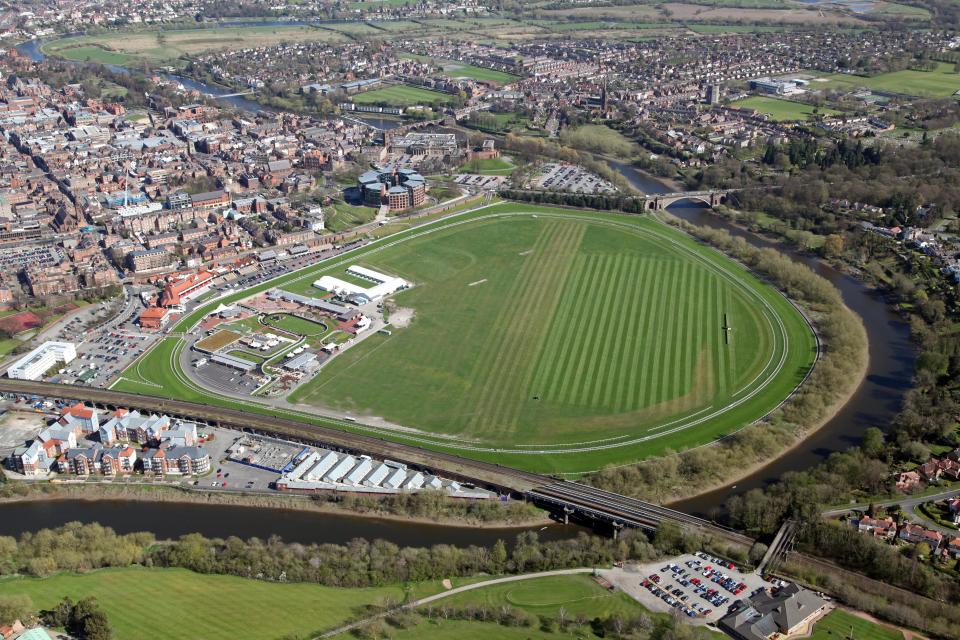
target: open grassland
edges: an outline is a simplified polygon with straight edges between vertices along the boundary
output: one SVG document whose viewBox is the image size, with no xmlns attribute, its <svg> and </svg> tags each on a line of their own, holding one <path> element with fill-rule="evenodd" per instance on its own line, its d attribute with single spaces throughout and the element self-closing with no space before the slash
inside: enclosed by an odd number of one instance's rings
<svg viewBox="0 0 960 640">
<path fill-rule="evenodd" d="M 898 630 L 871 622 L 842 610 L 836 609 L 830 613 L 817 623 L 809 640 L 903 640 L 903 634 Z"/>
<path fill-rule="evenodd" d="M 381 89 L 377 89 L 351 96 L 350 100 L 357 104 L 379 104 L 402 107 L 414 105 L 440 105 L 449 103 L 452 99 L 451 95 L 423 88 L 404 85 L 393 85 Z"/>
<path fill-rule="evenodd" d="M 862 88 L 878 91 L 930 98 L 946 97 L 956 94 L 960 89 L 960 74 L 956 74 L 956 64 L 941 62 L 931 71 L 907 70 L 886 73 L 868 77 L 848 74 L 833 74 L 825 77 L 827 82 L 817 81 L 812 83 L 812 88 L 828 88 L 852 90 Z"/>
<path fill-rule="evenodd" d="M 97 62 L 110 64 L 127 65 L 137 61 L 145 61 L 153 63 L 166 63 L 176 59 L 209 51 L 273 45 L 282 42 L 320 41 L 327 42 L 341 42 L 347 39 L 343 34 L 334 31 L 303 26 L 252 27 L 229 27 L 213 29 L 194 29 L 159 31 L 131 31 L 113 32 L 101 35 L 65 38 L 48 43 L 43 46 L 44 53 L 72 60 Z"/>
<path fill-rule="evenodd" d="M 832 109 L 821 107 L 814 113 L 815 107 L 808 104 L 777 98 L 762 96 L 753 96 L 733 102 L 732 106 L 751 110 L 755 110 L 768 115 L 775 121 L 803 121 L 811 119 L 818 115 L 835 115 L 840 112 Z"/>
<path fill-rule="evenodd" d="M 371 413 L 421 430 L 415 435 L 363 424 L 318 417 L 310 406 L 298 411 L 220 397 L 193 384 L 180 369 L 179 358 L 184 343 L 177 337 L 166 338 L 125 371 L 114 389 L 202 402 L 366 433 L 537 471 L 581 472 L 708 442 L 760 417 L 777 405 L 804 376 L 814 356 L 814 342 L 808 327 L 789 302 L 732 261 L 653 220 L 503 203 L 406 231 L 218 301 L 224 305 L 273 287 L 294 288 L 359 262 L 410 279 L 417 286 L 396 296 L 397 305 L 415 309 L 413 324 L 388 336 L 375 334 L 341 354 L 295 394 L 294 401 Z M 185 332 L 213 308 L 213 302 L 183 318 L 173 329 Z"/>
<path fill-rule="evenodd" d="M 95 597 L 108 616 L 116 638 L 144 638 L 226 640 L 244 637 L 277 638 L 293 635 L 305 637 L 337 626 L 358 613 L 365 604 L 377 603 L 386 596 L 402 600 L 403 590 L 399 587 L 357 589 L 335 588 L 309 584 L 279 584 L 220 575 L 203 575 L 180 569 L 149 569 L 133 567 L 120 569 L 105 569 L 81 575 L 63 574 L 43 579 L 19 578 L 0 580 L 0 595 L 27 594 L 38 608 L 51 608 L 66 595 L 75 601 L 88 596 Z"/>
</svg>

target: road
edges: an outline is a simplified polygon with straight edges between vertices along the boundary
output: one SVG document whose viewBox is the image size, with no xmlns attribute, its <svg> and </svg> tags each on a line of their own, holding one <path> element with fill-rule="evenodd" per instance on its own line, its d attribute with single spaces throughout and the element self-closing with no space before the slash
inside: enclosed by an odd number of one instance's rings
<svg viewBox="0 0 960 640">
<path fill-rule="evenodd" d="M 594 568 L 574 568 L 503 577 L 454 588 L 443 592 L 415 600 L 356 622 L 350 623 L 324 633 L 311 640 L 317 640 L 327 638 L 346 633 L 375 621 L 379 620 L 399 611 L 417 608 L 458 594 L 474 590 L 502 584 L 546 577 L 593 573 Z"/>
<path fill-rule="evenodd" d="M 934 523 L 916 512 L 916 508 L 921 504 L 960 496 L 960 489 L 953 489 L 929 495 L 914 497 L 905 496 L 899 499 L 870 503 L 875 507 L 899 506 L 909 520 L 953 537 L 960 536 L 960 531 Z M 840 515 L 856 511 L 865 511 L 868 505 L 860 504 L 847 507 L 824 511 L 823 515 L 827 517 Z"/>
</svg>

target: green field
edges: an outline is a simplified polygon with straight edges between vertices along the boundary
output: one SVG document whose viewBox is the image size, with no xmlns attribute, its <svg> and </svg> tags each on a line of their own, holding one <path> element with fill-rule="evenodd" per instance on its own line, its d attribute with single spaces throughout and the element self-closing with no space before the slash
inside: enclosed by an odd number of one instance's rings
<svg viewBox="0 0 960 640">
<path fill-rule="evenodd" d="M 731 103 L 731 106 L 754 110 L 767 114 L 773 119 L 779 121 L 804 121 L 814 117 L 814 106 L 789 100 L 763 96 L 753 96 Z M 835 115 L 840 112 L 829 108 L 819 107 L 817 114 L 822 115 Z"/>
<path fill-rule="evenodd" d="M 125 372 L 113 388 L 276 414 L 407 442 L 538 471 L 582 472 L 708 442 L 764 415 L 778 404 L 804 375 L 814 356 L 813 338 L 803 319 L 783 297 L 757 280 L 742 267 L 654 220 L 504 203 L 398 233 L 338 257 L 218 301 L 227 304 L 271 287 L 305 287 L 324 272 L 335 275 L 351 264 L 362 263 L 409 279 L 417 286 L 394 297 L 397 305 L 415 309 L 413 324 L 388 336 L 374 334 L 341 354 L 292 397 L 292 401 L 368 412 L 420 430 L 415 437 L 384 428 L 320 418 L 309 407 L 296 411 L 215 396 L 188 381 L 176 363 L 183 344 L 177 336 L 164 339 Z M 173 330 L 186 332 L 211 306 L 184 317 Z M 724 312 L 731 327 L 729 345 L 723 337 Z"/>
<path fill-rule="evenodd" d="M 402 107 L 416 105 L 440 105 L 449 103 L 453 99 L 451 95 L 423 88 L 404 85 L 394 85 L 351 96 L 350 100 L 357 104 L 378 104 Z"/>
<path fill-rule="evenodd" d="M 43 45 L 42 50 L 47 54 L 71 60 L 96 62 L 108 64 L 128 65 L 140 61 L 155 63 L 169 63 L 179 58 L 208 51 L 273 45 L 283 42 L 320 41 L 333 43 L 347 41 L 347 36 L 335 31 L 304 26 L 252 26 L 248 27 L 228 27 L 212 29 L 150 30 L 129 30 L 112 32 L 100 35 L 62 38 Z M 371 27 L 366 27 L 375 33 L 379 31 Z"/>
<path fill-rule="evenodd" d="M 555 620 L 562 607 L 567 620 L 619 617 L 626 619 L 642 614 L 650 616 L 656 625 L 669 624 L 670 614 L 652 613 L 621 591 L 611 592 L 601 587 L 589 575 L 571 575 L 540 578 L 492 586 L 456 595 L 441 601 L 444 606 L 461 609 L 471 606 L 496 610 L 502 607 L 512 607 L 524 610 L 536 620 L 542 617 Z M 544 631 L 536 621 L 533 626 L 518 628 L 479 622 L 425 618 L 414 628 L 398 632 L 393 636 L 394 640 L 416 640 L 423 638 L 446 640 L 458 640 L 495 638 L 506 640 L 521 640 L 575 637 L 594 637 L 587 625 L 577 631 L 577 625 L 573 625 L 565 632 L 557 630 Z M 727 636 L 714 632 L 700 637 L 721 639 Z M 426 611 L 422 606 L 418 611 L 423 615 Z"/>
<path fill-rule="evenodd" d="M 288 314 L 274 314 L 263 317 L 263 324 L 303 336 L 311 337 L 321 335 L 328 331 L 328 327 L 321 323 Z"/>
<path fill-rule="evenodd" d="M 853 615 L 837 608 L 828 614 L 816 624 L 813 634 L 809 636 L 810 640 L 903 640 L 903 634 L 898 630 L 880 625 Z"/>
<path fill-rule="evenodd" d="M 827 81 L 816 81 L 810 84 L 812 88 L 827 88 L 851 90 L 861 88 L 928 98 L 939 98 L 951 96 L 960 91 L 960 76 L 955 72 L 956 64 L 940 62 L 935 69 L 930 71 L 906 70 L 887 73 L 869 77 L 846 74 L 833 74 L 825 77 Z"/>
<path fill-rule="evenodd" d="M 514 164 L 502 158 L 491 158 L 486 159 L 470 161 L 462 165 L 459 170 L 463 172 L 494 175 L 508 175 L 516 168 Z"/>
<path fill-rule="evenodd" d="M 309 635 L 338 626 L 352 616 L 358 615 L 364 604 L 380 602 L 386 596 L 401 600 L 404 594 L 401 587 L 358 589 L 336 588 L 307 584 L 281 584 L 220 575 L 203 575 L 180 569 L 130 568 L 101 570 L 82 575 L 64 574 L 42 579 L 18 578 L 0 580 L 0 594 L 27 594 L 38 608 L 50 608 L 67 595 L 74 600 L 93 595 L 107 614 L 116 638 L 121 639 L 150 637 L 171 640 L 228 640 L 253 637 L 276 639 L 292 634 Z"/>
</svg>

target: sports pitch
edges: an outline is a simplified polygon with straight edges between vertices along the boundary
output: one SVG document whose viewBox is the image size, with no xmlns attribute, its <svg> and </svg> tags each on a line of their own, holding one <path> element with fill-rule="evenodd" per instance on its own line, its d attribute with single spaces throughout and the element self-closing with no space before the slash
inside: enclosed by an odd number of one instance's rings
<svg viewBox="0 0 960 640">
<path fill-rule="evenodd" d="M 290 397 L 301 409 L 271 407 L 252 397 L 249 401 L 221 398 L 189 381 L 179 367 L 180 338 L 166 338 L 130 368 L 113 388 L 153 395 L 165 395 L 299 419 L 537 471 L 578 473 L 707 443 L 769 413 L 802 381 L 815 357 L 815 339 L 803 318 L 783 296 L 725 257 L 652 219 L 503 203 L 395 234 L 339 257 L 235 295 L 237 300 L 269 287 L 294 288 L 325 273 L 338 273 L 350 264 L 362 264 L 412 280 L 416 287 L 394 296 L 395 305 L 415 310 L 412 323 L 387 335 L 374 334 L 340 354 Z M 204 308 L 181 319 L 175 330 L 185 332 L 203 317 Z M 319 417 L 316 406 L 340 415 L 349 412 L 357 422 Z M 380 418 L 416 431 L 369 425 L 364 416 Z"/>
</svg>

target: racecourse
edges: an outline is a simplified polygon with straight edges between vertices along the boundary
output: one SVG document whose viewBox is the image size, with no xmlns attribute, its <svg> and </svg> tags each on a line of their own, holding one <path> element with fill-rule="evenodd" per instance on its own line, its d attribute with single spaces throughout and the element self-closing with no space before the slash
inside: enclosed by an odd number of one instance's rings
<svg viewBox="0 0 960 640">
<path fill-rule="evenodd" d="M 224 399 L 196 386 L 179 370 L 180 336 L 167 338 L 128 370 L 113 388 L 155 395 L 167 395 L 315 422 L 532 470 L 574 474 L 710 442 L 771 412 L 805 376 L 815 356 L 815 339 L 801 316 L 785 298 L 724 256 L 649 218 L 561 210 L 506 203 L 459 215 L 390 236 L 362 248 L 224 300 L 228 303 L 269 286 L 293 286 L 358 262 L 411 279 L 417 286 L 395 297 L 395 304 L 415 310 L 413 322 L 388 336 L 374 335 L 338 356 L 291 398 L 298 408 L 266 406 L 261 400 Z M 358 423 L 322 418 L 308 404 L 320 406 L 324 413 L 358 415 Z M 192 327 L 205 313 L 202 309 L 187 316 L 174 330 Z M 416 431 L 397 431 L 374 416 Z"/>
</svg>

